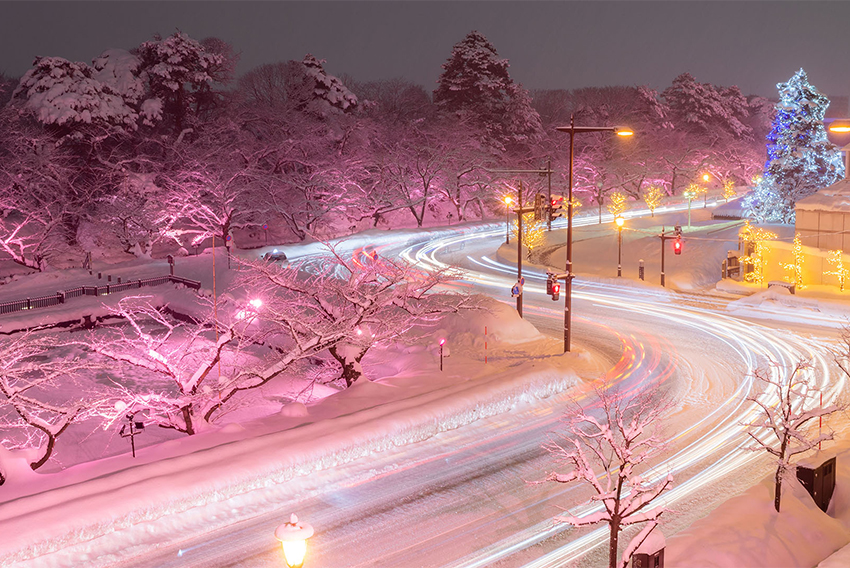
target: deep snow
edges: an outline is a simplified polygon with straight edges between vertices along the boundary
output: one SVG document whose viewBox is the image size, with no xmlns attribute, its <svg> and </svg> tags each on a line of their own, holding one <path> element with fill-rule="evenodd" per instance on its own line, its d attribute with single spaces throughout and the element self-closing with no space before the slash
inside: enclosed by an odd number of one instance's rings
<svg viewBox="0 0 850 568">
<path fill-rule="evenodd" d="M 450 319 L 432 333 L 428 346 L 397 346 L 372 358 L 365 368 L 374 382 L 362 381 L 344 392 L 324 385 L 305 392 L 306 384 L 280 381 L 254 394 L 221 421 L 220 428 L 193 437 L 144 435 L 139 438 L 138 458 L 131 458 L 125 442 L 112 431 L 90 431 L 59 439 L 56 460 L 42 472 L 23 471 L 0 489 L 0 565 L 57 566 L 112 564 L 118 559 L 100 554 L 126 546 L 138 553 L 158 535 L 138 536 L 128 529 L 140 521 L 212 501 L 261 499 L 274 493 L 273 484 L 354 459 L 388 447 L 409 443 L 566 389 L 589 377 L 581 376 L 582 352 L 556 358 L 560 342 L 543 337 L 508 306 L 493 302 L 491 312 Z M 795 483 L 789 483 L 782 516 L 772 516 L 772 493 L 768 480 L 733 500 L 687 530 L 668 538 L 668 566 L 812 566 L 850 540 L 850 470 L 841 454 L 838 463 L 839 479 L 829 518 L 810 503 Z M 842 315 L 850 310 L 838 291 L 818 290 L 792 297 L 774 290 L 756 292 L 744 285 L 726 282 L 715 287 L 720 262 L 736 243 L 735 223 L 709 226 L 708 211 L 694 210 L 683 256 L 666 255 L 668 287 L 681 290 L 701 290 L 728 301 L 729 312 L 809 323 L 811 314 Z M 624 278 L 638 286 L 658 291 L 658 228 L 686 222 L 685 212 L 631 220 L 624 238 Z M 580 278 L 590 281 L 616 277 L 616 234 L 610 222 L 577 230 L 575 265 Z M 62 306 L 0 318 L 0 330 L 72 319 L 106 310 L 102 304 L 117 301 L 117 297 L 79 299 Z M 0 288 L 4 300 L 95 280 L 79 269 L 14 278 Z M 212 288 L 209 252 L 178 259 L 175 274 L 201 280 L 208 294 Z M 136 261 L 107 268 L 111 274 L 128 278 L 167 273 L 167 263 Z M 401 241 L 414 232 L 371 232 L 348 241 L 352 248 Z M 185 526 L 168 526 L 169 534 L 215 528 L 215 520 L 193 518 L 189 513 L 177 516 Z M 561 266 L 564 252 L 552 241 L 539 252 L 536 263 Z M 148 289 L 164 302 L 188 301 L 186 290 Z M 445 373 L 439 373 L 437 341 L 447 337 L 451 355 Z M 229 282 L 225 259 L 219 250 L 215 283 L 219 294 Z M 319 244 L 283 247 L 292 259 L 317 249 Z M 60 550 L 88 541 L 84 557 L 63 557 Z M 532 358 L 546 354 L 545 362 L 512 366 L 510 354 Z M 645 259 L 646 282 L 637 281 L 637 258 Z M 272 247 L 238 253 L 253 257 Z M 483 366 L 485 326 L 488 364 Z M 750 551 L 768 549 L 770 554 L 750 555 Z M 100 456 L 85 448 L 102 447 Z M 196 468 L 206 468 L 202 482 Z"/>
</svg>

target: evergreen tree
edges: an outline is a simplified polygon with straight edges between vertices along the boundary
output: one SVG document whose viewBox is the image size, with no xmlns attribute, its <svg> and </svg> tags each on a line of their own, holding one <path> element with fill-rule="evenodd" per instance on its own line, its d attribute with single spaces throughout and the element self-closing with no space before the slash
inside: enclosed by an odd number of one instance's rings
<svg viewBox="0 0 850 568">
<path fill-rule="evenodd" d="M 490 142 L 501 149 L 506 144 L 514 144 L 537 140 L 541 132 L 540 117 L 531 105 L 531 100 L 526 90 L 512 81 L 508 72 L 508 60 L 499 58 L 494 46 L 480 32 L 472 31 L 462 41 L 455 45 L 449 59 L 442 65 L 443 71 L 438 81 L 438 87 L 434 92 L 434 103 L 444 111 L 470 117 L 483 128 Z"/>
<path fill-rule="evenodd" d="M 757 185 L 753 194 L 745 200 L 745 210 L 748 215 L 761 222 L 793 223 L 795 218 L 794 206 L 796 201 L 834 183 L 844 176 L 844 168 L 839 149 L 829 141 L 822 121 L 830 100 L 808 82 L 805 71 L 801 68 L 788 82 L 777 84 L 781 100 L 776 106 L 776 116 L 771 130 L 767 137 L 767 160 L 761 182 Z"/>
<path fill-rule="evenodd" d="M 683 73 L 674 79 L 672 85 L 663 91 L 662 96 L 668 107 L 675 126 L 695 134 L 706 135 L 713 139 L 723 136 L 746 140 L 751 139 L 752 129 L 745 123 L 749 114 L 747 100 L 736 86 L 722 87 L 706 83 L 699 83 L 688 73 Z"/>
</svg>

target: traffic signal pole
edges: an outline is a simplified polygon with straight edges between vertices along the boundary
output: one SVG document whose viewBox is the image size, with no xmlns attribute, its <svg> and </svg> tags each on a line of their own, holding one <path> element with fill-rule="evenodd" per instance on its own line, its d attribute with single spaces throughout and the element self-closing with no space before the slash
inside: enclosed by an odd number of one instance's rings
<svg viewBox="0 0 850 568">
<path fill-rule="evenodd" d="M 664 244 L 667 239 L 675 239 L 677 240 L 681 238 L 681 226 L 677 225 L 672 235 L 668 235 L 664 227 L 662 227 L 662 232 L 659 236 L 661 240 L 661 265 L 660 282 L 662 287 L 665 287 L 665 248 Z M 680 246 L 675 254 L 681 254 L 681 250 Z"/>
</svg>

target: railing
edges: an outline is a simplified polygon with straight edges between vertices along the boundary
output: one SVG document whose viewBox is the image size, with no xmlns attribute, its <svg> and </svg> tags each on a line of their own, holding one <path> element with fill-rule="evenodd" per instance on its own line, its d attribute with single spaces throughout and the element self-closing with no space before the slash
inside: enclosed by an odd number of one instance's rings
<svg viewBox="0 0 850 568">
<path fill-rule="evenodd" d="M 170 275 L 145 279 L 140 279 L 114 284 L 108 284 L 100 286 L 83 286 L 59 292 L 53 295 L 9 301 L 0 303 L 0 315 L 33 309 L 49 307 L 64 304 L 67 299 L 85 296 L 99 296 L 152 286 L 157 286 L 169 283 L 181 284 L 196 291 L 200 289 L 200 282 L 180 277 Z"/>
</svg>

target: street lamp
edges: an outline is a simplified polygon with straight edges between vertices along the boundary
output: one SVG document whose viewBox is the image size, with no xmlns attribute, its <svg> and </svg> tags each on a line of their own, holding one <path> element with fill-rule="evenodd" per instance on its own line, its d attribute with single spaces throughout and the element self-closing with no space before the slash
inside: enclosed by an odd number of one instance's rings
<svg viewBox="0 0 850 568">
<path fill-rule="evenodd" d="M 570 133 L 569 152 L 568 194 L 567 199 L 568 206 L 566 275 L 565 282 L 565 307 L 564 330 L 564 352 L 570 352 L 571 336 L 571 283 L 573 278 L 572 265 L 572 245 L 573 183 L 574 139 L 576 133 L 589 132 L 611 132 L 622 137 L 628 137 L 634 135 L 633 131 L 627 128 L 615 127 L 600 127 L 574 126 L 574 115 L 571 115 L 569 127 L 556 127 L 557 131 Z"/>
<path fill-rule="evenodd" d="M 509 226 L 509 219 L 510 207 L 513 200 L 510 196 L 506 196 L 504 199 L 506 206 L 506 240 L 505 244 L 509 244 L 509 235 L 510 231 Z"/>
<path fill-rule="evenodd" d="M 621 278 L 621 270 L 622 248 L 622 230 L 625 220 L 620 214 L 615 218 L 615 222 L 618 228 L 618 263 L 617 276 Z"/>
<path fill-rule="evenodd" d="M 285 561 L 289 568 L 302 568 L 306 551 L 306 540 L 311 537 L 314 533 L 312 526 L 304 522 L 299 522 L 296 515 L 292 514 L 289 522 L 283 524 L 277 527 L 275 533 L 275 537 L 281 542 Z"/>
</svg>

